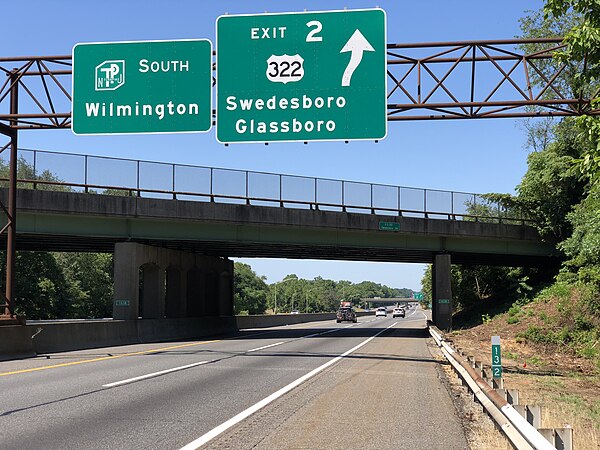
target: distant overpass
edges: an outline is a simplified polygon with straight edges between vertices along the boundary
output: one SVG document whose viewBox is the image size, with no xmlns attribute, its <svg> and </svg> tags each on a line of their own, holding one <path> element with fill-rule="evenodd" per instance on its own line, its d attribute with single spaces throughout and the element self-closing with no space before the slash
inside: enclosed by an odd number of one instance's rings
<svg viewBox="0 0 600 450">
<path fill-rule="evenodd" d="M 419 303 L 419 301 L 411 297 L 407 298 L 386 298 L 374 297 L 372 298 L 361 298 L 360 300 L 361 304 L 367 303 L 387 303 L 391 304 L 404 303 Z"/>
</svg>

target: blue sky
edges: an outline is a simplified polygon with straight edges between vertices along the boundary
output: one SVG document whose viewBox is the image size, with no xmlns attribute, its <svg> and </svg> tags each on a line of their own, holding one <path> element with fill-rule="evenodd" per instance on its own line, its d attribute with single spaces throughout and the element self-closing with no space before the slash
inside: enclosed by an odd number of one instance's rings
<svg viewBox="0 0 600 450">
<path fill-rule="evenodd" d="M 470 192 L 512 192 L 526 170 L 525 134 L 519 121 L 510 119 L 390 122 L 387 139 L 379 142 L 313 143 L 306 145 L 298 143 L 221 145 L 216 142 L 213 130 L 204 134 L 139 135 L 123 136 L 74 136 L 69 130 L 25 131 L 20 133 L 19 147 L 241 169 Z M 400 43 L 512 38 L 519 34 L 518 20 L 526 10 L 537 10 L 544 4 L 538 0 L 471 1 L 344 1 L 237 1 L 229 0 L 207 1 L 138 1 L 106 2 L 30 0 L 26 2 L 9 2 L 2 6 L 3 24 L 3 37 L 0 41 L 0 56 L 69 55 L 74 44 L 84 42 L 208 38 L 215 44 L 215 19 L 222 14 L 231 14 L 382 7 L 387 13 L 387 41 Z M 276 260 L 245 260 L 258 274 L 267 276 L 269 282 L 280 280 L 288 273 L 311 279 L 316 276 L 354 281 L 371 280 L 392 286 L 419 289 L 424 265 Z"/>
</svg>

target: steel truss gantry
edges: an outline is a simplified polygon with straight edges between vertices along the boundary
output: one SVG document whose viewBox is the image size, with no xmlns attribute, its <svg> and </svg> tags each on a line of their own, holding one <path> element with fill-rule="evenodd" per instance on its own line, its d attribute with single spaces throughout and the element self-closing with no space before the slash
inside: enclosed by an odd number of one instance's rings
<svg viewBox="0 0 600 450">
<path fill-rule="evenodd" d="M 388 121 L 490 118 L 519 118 L 547 116 L 561 117 L 600 114 L 600 110 L 593 108 L 591 100 L 598 96 L 598 92 L 569 92 L 568 76 L 575 71 L 585 70 L 585 61 L 576 64 L 560 63 L 553 55 L 565 47 L 561 38 L 523 39 L 405 44 L 387 44 L 388 102 L 387 100 Z M 0 233 L 8 232 L 4 299 L 0 299 L 0 317 L 14 318 L 16 226 L 17 140 L 19 130 L 46 129 L 67 129 L 71 127 L 71 99 L 72 59 L 70 55 L 58 56 L 18 57 L 0 58 L 0 71 L 7 76 L 0 86 L 0 133 L 8 137 L 10 142 L 3 146 L 0 142 L 0 153 L 10 148 L 8 207 L 0 202 L 0 207 L 6 214 L 7 220 Z"/>
</svg>

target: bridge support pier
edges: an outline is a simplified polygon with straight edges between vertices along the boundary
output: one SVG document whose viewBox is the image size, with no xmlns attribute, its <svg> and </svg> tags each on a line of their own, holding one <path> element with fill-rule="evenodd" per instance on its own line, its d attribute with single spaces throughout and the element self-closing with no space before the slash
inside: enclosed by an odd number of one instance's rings
<svg viewBox="0 0 600 450">
<path fill-rule="evenodd" d="M 432 322 L 440 329 L 449 331 L 452 327 L 452 301 L 451 278 L 451 258 L 449 254 L 437 254 L 434 258 L 432 269 Z"/>
<path fill-rule="evenodd" d="M 188 317 L 215 316 L 233 316 L 233 262 L 227 259 L 150 246 L 142 244 L 128 242 L 115 244 L 114 261 L 114 289 L 113 318 L 125 320 Z"/>
</svg>

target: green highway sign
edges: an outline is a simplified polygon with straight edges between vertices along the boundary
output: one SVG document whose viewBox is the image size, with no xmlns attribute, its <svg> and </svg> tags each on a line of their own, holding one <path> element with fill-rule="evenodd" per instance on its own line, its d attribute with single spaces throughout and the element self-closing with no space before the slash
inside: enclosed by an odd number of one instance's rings
<svg viewBox="0 0 600 450">
<path fill-rule="evenodd" d="M 73 76 L 72 129 L 75 134 L 173 133 L 178 132 L 207 132 L 212 126 L 212 48 L 210 40 L 150 41 L 76 44 L 73 49 Z"/>
<path fill-rule="evenodd" d="M 501 353 L 500 336 L 492 336 L 491 340 L 492 346 L 492 374 L 493 378 L 502 378 L 502 372 Z"/>
<path fill-rule="evenodd" d="M 379 222 L 379 230 L 386 231 L 399 231 L 400 229 L 400 224 L 395 222 Z"/>
<path fill-rule="evenodd" d="M 128 300 L 115 300 L 115 305 L 118 306 L 130 306 L 130 301 Z"/>
<path fill-rule="evenodd" d="M 439 304 L 449 304 L 450 302 L 450 300 L 448 299 L 438 299 L 437 302 Z"/>
<path fill-rule="evenodd" d="M 387 133 L 386 100 L 386 13 L 380 9 L 362 10 L 220 16 L 216 22 L 217 47 L 216 132 L 217 140 L 222 143 L 251 142 L 383 139 Z"/>
<path fill-rule="evenodd" d="M 413 299 L 418 300 L 423 300 L 423 293 L 421 292 L 413 292 Z"/>
</svg>

